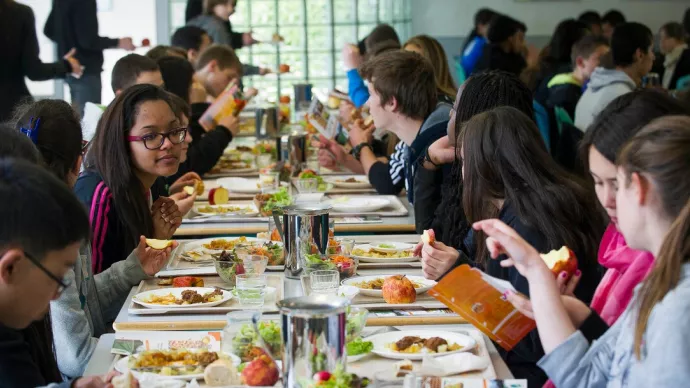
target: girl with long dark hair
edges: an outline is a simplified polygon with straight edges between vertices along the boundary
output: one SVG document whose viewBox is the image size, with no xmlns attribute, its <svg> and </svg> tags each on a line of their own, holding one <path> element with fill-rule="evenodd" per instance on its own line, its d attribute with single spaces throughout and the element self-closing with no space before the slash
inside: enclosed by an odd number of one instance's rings
<svg viewBox="0 0 690 388">
<path fill-rule="evenodd" d="M 595 342 L 589 342 L 580 326 L 594 313 L 586 305 L 560 296 L 552 275 L 535 249 L 512 229 L 498 220 L 485 220 L 473 226 L 487 234 L 486 246 L 492 257 L 501 259 L 502 266 L 513 268 L 528 279 L 539 336 L 546 355 L 538 363 L 558 387 L 618 386 L 623 387 L 665 387 L 684 386 L 690 378 L 690 370 L 686 367 L 690 358 L 690 345 L 687 334 L 690 327 L 687 316 L 690 305 L 690 184 L 686 174 L 690 167 L 690 116 L 667 116 L 654 121 L 638 132 L 625 146 L 618 157 L 616 205 L 618 209 L 619 228 L 631 248 L 646 251 L 655 256 L 653 268 L 618 321 Z"/>
<path fill-rule="evenodd" d="M 86 171 L 80 176 L 75 188 L 76 195 L 88 206 L 92 228 L 92 252 L 94 273 L 100 273 L 116 262 L 124 259 L 137 245 L 141 236 L 160 239 L 170 239 L 181 222 L 181 214 L 173 199 L 158 196 L 165 191 L 163 177 L 175 174 L 179 166 L 187 128 L 181 126 L 179 118 L 174 113 L 168 93 L 154 85 L 134 85 L 118 95 L 103 114 L 86 158 Z"/>
<path fill-rule="evenodd" d="M 575 276 L 581 280 L 574 292 L 581 300 L 590 301 L 599 279 L 596 264 L 596 251 L 604 226 L 603 214 L 597 209 L 595 197 L 589 186 L 557 165 L 548 153 L 534 121 L 513 107 L 499 107 L 475 116 L 464 125 L 459 137 L 463 189 L 462 204 L 469 223 L 496 217 L 516 229 L 520 235 L 543 253 L 566 245 L 576 253 L 580 267 Z M 492 276 L 509 281 L 520 292 L 529 294 L 528 281 L 513 268 L 503 268 L 498 262 L 489 260 L 482 231 L 471 231 L 466 235 L 462 249 L 457 250 L 440 242 L 431 245 L 425 244 L 422 249 L 422 260 L 424 275 L 436 279 L 458 264 L 469 264 L 479 268 Z M 530 386 L 537 386 L 546 382 L 546 377 L 536 364 L 543 353 L 535 330 L 510 351 L 499 351 L 516 378 L 528 379 Z"/>
</svg>

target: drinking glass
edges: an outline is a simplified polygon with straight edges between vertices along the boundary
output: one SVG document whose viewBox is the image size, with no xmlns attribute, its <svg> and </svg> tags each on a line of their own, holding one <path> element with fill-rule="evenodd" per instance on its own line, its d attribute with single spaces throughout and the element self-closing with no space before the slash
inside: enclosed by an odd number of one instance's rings
<svg viewBox="0 0 690 388">
<path fill-rule="evenodd" d="M 252 326 L 252 318 L 254 314 L 261 314 L 260 312 L 252 311 L 235 311 L 226 314 L 227 323 L 223 330 L 221 342 L 221 352 L 223 356 L 233 360 L 233 362 L 240 361 L 241 358 L 253 344 L 252 339 L 248 336 L 240 334 L 246 332 Z"/>
<path fill-rule="evenodd" d="M 348 238 L 336 238 L 336 240 L 340 249 L 339 255 L 340 254 L 346 256 L 350 256 L 354 247 L 355 243 L 354 239 Z"/>
<path fill-rule="evenodd" d="M 318 180 L 314 178 L 315 179 L 299 179 L 295 180 L 295 185 L 297 188 L 299 193 L 312 193 L 317 192 L 318 188 Z"/>
<path fill-rule="evenodd" d="M 239 255 L 240 260 L 242 260 L 244 267 L 245 273 L 249 275 L 263 275 L 266 269 L 268 261 L 268 257 L 260 255 Z"/>
<path fill-rule="evenodd" d="M 306 169 L 312 170 L 318 174 L 320 174 L 320 164 L 317 155 L 312 155 L 310 156 L 309 156 L 305 164 Z"/>
<path fill-rule="evenodd" d="M 236 289 L 241 304 L 251 306 L 262 306 L 264 302 L 266 290 L 266 275 L 245 274 L 237 275 L 236 280 Z"/>
<path fill-rule="evenodd" d="M 272 189 L 277 190 L 279 187 L 279 172 L 269 171 L 264 171 L 260 173 L 258 182 L 259 188 L 264 189 Z"/>
<path fill-rule="evenodd" d="M 272 155 L 270 154 L 258 154 L 256 158 L 256 164 L 257 168 L 264 168 L 268 166 L 272 163 L 273 159 Z"/>
<path fill-rule="evenodd" d="M 339 287 L 339 272 L 336 270 L 320 270 L 309 273 L 312 294 L 331 295 L 336 295 Z"/>
</svg>

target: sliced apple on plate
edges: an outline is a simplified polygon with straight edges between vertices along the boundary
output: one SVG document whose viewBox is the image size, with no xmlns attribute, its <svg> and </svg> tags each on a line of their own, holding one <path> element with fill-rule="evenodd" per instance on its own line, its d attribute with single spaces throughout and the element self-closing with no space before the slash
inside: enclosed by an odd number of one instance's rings
<svg viewBox="0 0 690 388">
<path fill-rule="evenodd" d="M 228 203 L 230 198 L 229 191 L 222 187 L 217 187 L 219 188 L 214 188 L 209 191 L 209 203 L 212 205 L 223 205 Z"/>
</svg>

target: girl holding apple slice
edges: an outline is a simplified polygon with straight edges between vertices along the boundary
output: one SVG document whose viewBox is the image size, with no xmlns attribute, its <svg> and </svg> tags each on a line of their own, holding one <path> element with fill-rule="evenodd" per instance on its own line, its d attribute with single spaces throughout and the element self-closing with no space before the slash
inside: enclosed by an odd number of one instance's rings
<svg viewBox="0 0 690 388">
<path fill-rule="evenodd" d="M 596 268 L 596 248 L 605 226 L 603 215 L 597 210 L 595 194 L 585 183 L 563 170 L 549 155 L 534 121 L 517 109 L 503 106 L 475 115 L 462 127 L 457 143 L 462 145 L 459 153 L 462 161 L 463 193 L 463 207 L 469 223 L 488 218 L 498 218 L 517 230 L 520 235 L 544 253 L 565 245 L 575 252 L 579 263 L 579 270 L 575 276 L 583 278 L 574 293 L 584 300 L 590 301 L 600 277 Z M 459 251 L 438 241 L 432 245 L 424 244 L 421 251 L 423 268 L 426 277 L 439 277 L 457 265 L 466 264 L 480 268 L 490 275 L 510 282 L 521 293 L 529 294 L 529 286 L 526 278 L 513 268 L 502 268 L 498 262 L 489 260 L 488 251 L 483 243 L 484 237 L 481 231 L 468 233 Z M 534 330 L 510 351 L 499 351 L 516 378 L 527 379 L 530 386 L 540 386 L 548 379 L 535 363 L 544 355 L 537 334 Z"/>
<path fill-rule="evenodd" d="M 690 361 L 690 339 L 687 335 L 690 325 L 686 317 L 690 309 L 690 186 L 687 174 L 690 164 L 690 116 L 666 116 L 654 121 L 638 132 L 625 146 L 618 157 L 616 202 L 619 229 L 631 248 L 648 252 L 656 257 L 652 269 L 617 322 L 601 337 L 591 344 L 579 328 L 593 312 L 584 303 L 572 300 L 564 304 L 552 274 L 540 257 L 537 250 L 501 221 L 493 219 L 477 222 L 472 226 L 487 235 L 486 246 L 493 258 L 508 257 L 500 262 L 501 266 L 514 268 L 528 279 L 540 339 L 546 354 L 538 363 L 558 387 L 614 386 L 619 387 L 659 387 L 684 386 L 690 378 L 690 369 L 685 367 Z"/>
</svg>

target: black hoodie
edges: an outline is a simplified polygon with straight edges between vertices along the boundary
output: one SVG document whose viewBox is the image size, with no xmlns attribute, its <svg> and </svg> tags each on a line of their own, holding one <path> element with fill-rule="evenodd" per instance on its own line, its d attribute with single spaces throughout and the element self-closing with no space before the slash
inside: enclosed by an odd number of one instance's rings
<svg viewBox="0 0 690 388">
<path fill-rule="evenodd" d="M 119 40 L 98 36 L 98 30 L 97 7 L 96 0 L 53 0 L 53 6 L 46 23 L 44 30 L 45 35 L 57 44 L 58 48 L 57 56 L 62 57 L 73 48 L 77 49 L 76 57 L 84 67 L 84 74 L 101 74 L 104 59 L 103 54 L 104 49 L 114 48 L 118 46 Z"/>
</svg>

